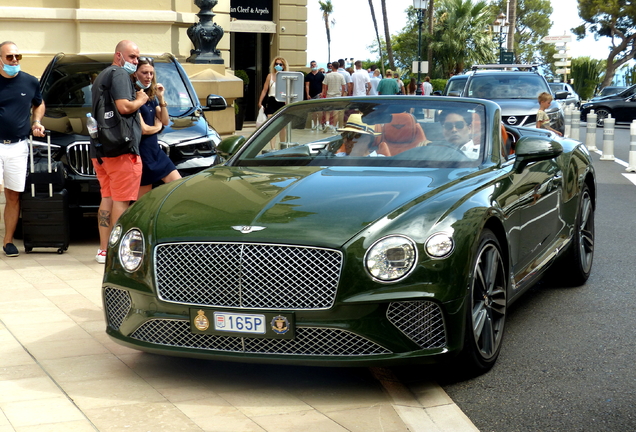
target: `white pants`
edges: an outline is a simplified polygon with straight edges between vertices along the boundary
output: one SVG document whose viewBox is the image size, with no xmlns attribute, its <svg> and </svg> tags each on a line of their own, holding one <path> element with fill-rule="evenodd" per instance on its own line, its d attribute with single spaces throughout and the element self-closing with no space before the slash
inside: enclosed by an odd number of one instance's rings
<svg viewBox="0 0 636 432">
<path fill-rule="evenodd" d="M 5 189 L 10 189 L 17 192 L 24 192 L 28 159 L 28 143 L 27 139 L 11 144 L 0 144 L 0 185 L 3 184 Z"/>
</svg>

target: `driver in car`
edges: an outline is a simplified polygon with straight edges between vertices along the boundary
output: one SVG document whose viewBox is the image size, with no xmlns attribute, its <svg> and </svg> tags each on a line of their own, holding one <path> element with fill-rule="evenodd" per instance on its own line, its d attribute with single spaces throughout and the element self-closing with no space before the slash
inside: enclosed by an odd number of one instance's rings
<svg viewBox="0 0 636 432">
<path fill-rule="evenodd" d="M 344 128 L 338 129 L 343 139 L 343 144 L 335 155 L 339 157 L 346 156 L 357 156 L 361 157 L 368 156 L 372 157 L 385 156 L 390 156 L 387 145 L 383 142 L 376 146 L 374 143 L 375 137 L 381 134 L 376 132 L 374 128 L 362 122 L 362 114 L 351 114 L 348 119 Z"/>
<path fill-rule="evenodd" d="M 480 146 L 472 140 L 472 113 L 464 111 L 462 112 L 450 109 L 441 112 L 439 119 L 443 130 L 443 135 L 447 142 L 455 146 L 471 160 L 477 160 L 479 157 Z"/>
</svg>

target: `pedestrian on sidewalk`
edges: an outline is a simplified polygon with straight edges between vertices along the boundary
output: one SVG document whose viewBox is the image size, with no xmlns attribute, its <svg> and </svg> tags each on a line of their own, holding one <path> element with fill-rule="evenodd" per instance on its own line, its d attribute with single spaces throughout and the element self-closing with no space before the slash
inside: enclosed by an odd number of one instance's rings
<svg viewBox="0 0 636 432">
<path fill-rule="evenodd" d="M 4 219 L 5 233 L 3 241 L 3 252 L 10 257 L 15 257 L 19 255 L 19 251 L 13 243 L 13 237 L 16 229 L 20 211 L 20 194 L 24 192 L 27 168 L 27 160 L 29 151 L 27 139 L 31 134 L 38 137 L 45 137 L 45 128 L 40 124 L 46 110 L 41 94 L 38 79 L 20 70 L 21 55 L 16 44 L 10 41 L 0 43 L 0 61 L 2 65 L 0 72 L 0 183 L 4 188 L 5 202 Z"/>
<path fill-rule="evenodd" d="M 105 263 L 108 240 L 113 227 L 119 218 L 130 205 L 131 201 L 137 201 L 142 170 L 142 162 L 139 153 L 139 144 L 141 136 L 141 126 L 139 118 L 139 108 L 148 101 L 148 95 L 142 90 L 136 91 L 130 76 L 136 71 L 139 57 L 139 47 L 134 43 L 124 39 L 116 45 L 112 64 L 115 68 L 109 66 L 100 73 L 96 79 L 92 89 L 92 108 L 93 114 L 97 114 L 97 106 L 104 90 L 107 89 L 124 121 L 128 122 L 133 131 L 132 139 L 128 147 L 128 153 L 113 157 L 97 157 L 96 144 L 100 141 L 91 140 L 91 158 L 100 185 L 101 201 L 98 211 L 98 226 L 100 237 L 100 246 L 95 258 L 98 263 Z"/>
<path fill-rule="evenodd" d="M 145 91 L 150 99 L 140 107 L 142 135 L 139 146 L 142 163 L 142 173 L 138 196 L 140 198 L 151 190 L 154 184 L 162 181 L 166 183 L 180 179 L 181 177 L 174 164 L 158 144 L 158 133 L 170 123 L 168 111 L 168 105 L 164 98 L 165 88 L 161 83 L 157 83 L 153 59 L 149 57 L 139 57 L 137 69 L 133 75 L 137 88 Z"/>
</svg>

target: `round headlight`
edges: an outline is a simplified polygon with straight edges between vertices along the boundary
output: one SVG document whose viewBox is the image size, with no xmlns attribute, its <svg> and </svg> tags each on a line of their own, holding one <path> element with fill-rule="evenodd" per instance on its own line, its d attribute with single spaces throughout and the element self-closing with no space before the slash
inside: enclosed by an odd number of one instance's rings
<svg viewBox="0 0 636 432">
<path fill-rule="evenodd" d="M 121 225 L 116 225 L 112 230 L 109 239 L 109 246 L 114 246 L 119 240 L 121 236 L 122 230 L 122 229 Z"/>
<path fill-rule="evenodd" d="M 133 228 L 126 233 L 123 237 L 119 249 L 119 258 L 122 265 L 128 272 L 132 272 L 138 269 L 142 263 L 144 252 L 144 242 L 142 233 L 137 229 Z"/>
<path fill-rule="evenodd" d="M 428 255 L 434 258 L 441 258 L 446 256 L 450 254 L 454 248 L 454 244 L 453 240 L 451 236 L 445 233 L 436 233 L 427 239 L 425 243 L 425 249 Z"/>
<path fill-rule="evenodd" d="M 366 269 L 373 278 L 383 282 L 395 282 L 407 276 L 414 268 L 417 258 L 417 250 L 414 241 L 407 237 L 395 235 L 383 238 L 373 244 L 366 254 L 365 261 Z"/>
</svg>

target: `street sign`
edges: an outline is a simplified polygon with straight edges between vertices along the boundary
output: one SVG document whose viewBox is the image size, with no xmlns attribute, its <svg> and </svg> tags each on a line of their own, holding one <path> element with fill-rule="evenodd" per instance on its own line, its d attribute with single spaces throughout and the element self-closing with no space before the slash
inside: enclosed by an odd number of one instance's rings
<svg viewBox="0 0 636 432">
<path fill-rule="evenodd" d="M 542 42 L 547 43 L 565 43 L 572 42 L 572 35 L 562 35 L 558 36 L 545 36 L 542 40 Z"/>
<path fill-rule="evenodd" d="M 503 51 L 501 52 L 500 53 L 500 64 L 513 64 L 514 62 L 514 52 Z"/>
<path fill-rule="evenodd" d="M 571 70 L 568 68 L 559 68 L 561 69 L 556 69 L 556 73 L 559 74 L 569 74 Z"/>
<path fill-rule="evenodd" d="M 565 52 L 563 53 L 556 53 L 552 56 L 555 58 L 560 59 L 564 59 L 571 58 L 571 56 L 569 52 Z"/>
<path fill-rule="evenodd" d="M 424 73 L 428 73 L 428 61 L 423 61 L 417 62 L 419 61 L 413 61 L 412 64 L 412 73 L 419 73 L 417 72 Z"/>
<path fill-rule="evenodd" d="M 554 65 L 558 67 L 567 67 L 571 66 L 571 61 L 557 61 L 553 63 L 555 64 Z"/>
</svg>

